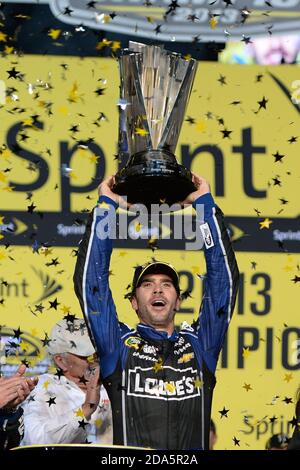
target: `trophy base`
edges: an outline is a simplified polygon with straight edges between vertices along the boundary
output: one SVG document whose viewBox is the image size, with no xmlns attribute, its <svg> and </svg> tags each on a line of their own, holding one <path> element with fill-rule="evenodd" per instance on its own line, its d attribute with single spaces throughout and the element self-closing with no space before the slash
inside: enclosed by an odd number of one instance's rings
<svg viewBox="0 0 300 470">
<path fill-rule="evenodd" d="M 149 209 L 151 209 L 151 205 L 156 204 L 160 205 L 163 204 L 172 205 L 185 199 L 187 195 L 196 190 L 192 180 L 192 173 L 183 166 L 178 164 L 174 155 L 166 150 L 149 150 L 135 155 L 131 158 L 126 167 L 119 172 L 115 177 L 116 183 L 112 190 L 119 195 L 126 195 L 128 202 L 144 204 Z"/>
</svg>

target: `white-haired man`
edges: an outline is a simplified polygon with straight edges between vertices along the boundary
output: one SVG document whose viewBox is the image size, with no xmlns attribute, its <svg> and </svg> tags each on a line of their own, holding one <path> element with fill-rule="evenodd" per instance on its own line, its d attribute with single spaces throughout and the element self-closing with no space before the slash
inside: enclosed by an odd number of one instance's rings
<svg viewBox="0 0 300 470">
<path fill-rule="evenodd" d="M 93 346 L 89 338 L 84 320 L 70 316 L 71 320 L 64 319 L 58 322 L 53 328 L 47 349 L 57 368 L 56 374 L 47 373 L 40 376 L 38 386 L 28 399 L 24 407 L 25 435 L 20 445 L 76 443 L 94 442 L 104 444 L 112 444 L 111 413 L 109 400 L 105 390 L 100 384 L 99 377 L 99 363 Z"/>
</svg>

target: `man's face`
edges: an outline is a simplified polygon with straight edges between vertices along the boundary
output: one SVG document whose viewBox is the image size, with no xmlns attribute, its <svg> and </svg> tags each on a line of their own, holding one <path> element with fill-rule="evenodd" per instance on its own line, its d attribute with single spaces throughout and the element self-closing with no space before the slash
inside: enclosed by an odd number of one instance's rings
<svg viewBox="0 0 300 470">
<path fill-rule="evenodd" d="M 81 356 L 70 353 L 65 353 L 62 355 L 59 354 L 54 357 L 56 363 L 64 372 L 65 377 L 74 382 L 80 386 L 80 388 L 85 388 L 85 378 L 87 381 L 92 370 L 99 366 L 98 359 L 97 361 L 96 355 L 87 357 L 85 356 Z M 83 379 L 80 381 L 79 379 Z"/>
<path fill-rule="evenodd" d="M 167 331 L 170 335 L 173 332 L 175 311 L 179 308 L 181 301 L 175 288 L 171 278 L 165 274 L 146 274 L 143 278 L 140 286 L 136 289 L 135 294 L 131 302 L 133 309 L 137 311 L 140 321 L 145 324 L 149 325 L 159 330 Z"/>
</svg>

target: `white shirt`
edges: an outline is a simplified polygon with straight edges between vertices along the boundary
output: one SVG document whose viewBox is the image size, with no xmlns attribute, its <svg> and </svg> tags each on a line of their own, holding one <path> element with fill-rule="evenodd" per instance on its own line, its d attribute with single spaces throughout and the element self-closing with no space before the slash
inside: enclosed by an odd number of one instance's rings
<svg viewBox="0 0 300 470">
<path fill-rule="evenodd" d="M 100 401 L 98 407 L 89 420 L 84 417 L 81 407 L 85 400 L 85 393 L 73 382 L 67 379 L 63 376 L 59 377 L 52 374 L 44 374 L 39 377 L 39 382 L 22 406 L 24 409 L 24 419 L 25 433 L 20 445 L 47 444 L 78 443 L 85 443 L 86 441 L 106 445 L 112 445 L 112 428 L 111 407 L 105 388 L 101 385 L 100 396 Z"/>
</svg>

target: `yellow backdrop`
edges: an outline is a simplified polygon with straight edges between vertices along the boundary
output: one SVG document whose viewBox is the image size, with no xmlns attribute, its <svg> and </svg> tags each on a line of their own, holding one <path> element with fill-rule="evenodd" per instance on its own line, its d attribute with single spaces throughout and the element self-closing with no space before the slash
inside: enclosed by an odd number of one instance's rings
<svg viewBox="0 0 300 470">
<path fill-rule="evenodd" d="M 295 392 L 299 383 L 299 360 L 297 352 L 297 339 L 300 335 L 297 302 L 299 263 L 297 232 L 293 231 L 294 242 L 278 246 L 272 228 L 284 218 L 294 227 L 298 214 L 299 156 L 299 110 L 289 97 L 299 73 L 295 67 L 228 66 L 212 63 L 200 63 L 177 150 L 177 157 L 193 171 L 205 175 L 210 181 L 216 200 L 226 215 L 230 216 L 240 270 L 242 274 L 241 288 L 226 347 L 219 362 L 213 408 L 213 416 L 218 432 L 217 449 L 262 449 L 270 434 L 288 430 L 288 422 L 293 416 Z M 116 154 L 118 131 L 118 72 L 116 62 L 110 59 L 29 56 L 18 58 L 7 56 L 1 60 L 0 75 L 6 86 L 7 99 L 0 109 L 0 227 L 0 303 L 2 336 L 11 335 L 17 343 L 17 358 L 9 357 L 3 369 L 8 374 L 19 360 L 26 359 L 36 374 L 48 368 L 42 341 L 55 322 L 69 312 L 81 315 L 71 282 L 77 252 L 62 228 L 67 217 L 74 223 L 84 209 L 91 209 L 96 199 L 96 189 L 85 191 L 95 175 L 95 168 L 107 176 L 117 170 Z M 111 267 L 111 284 L 121 321 L 134 325 L 136 317 L 124 295 L 132 276 L 132 267 L 152 256 L 173 262 L 181 274 L 182 288 L 192 287 L 191 296 L 181 305 L 188 313 L 178 313 L 177 324 L 196 318 L 202 291 L 200 274 L 205 272 L 204 255 L 188 251 L 160 249 L 153 253 L 144 241 L 144 249 L 129 249 L 125 243 L 114 251 Z M 247 233 L 239 218 L 251 221 L 252 233 Z M 225 418 L 218 412 L 224 408 L 229 412 Z M 235 446 L 233 437 L 240 441 Z M 18 340 L 18 327 L 22 332 Z M 75 193 L 82 186 L 82 193 Z"/>
</svg>

